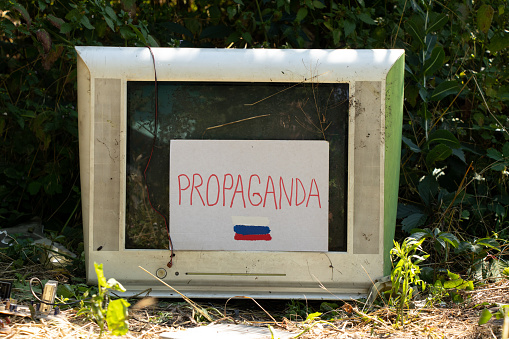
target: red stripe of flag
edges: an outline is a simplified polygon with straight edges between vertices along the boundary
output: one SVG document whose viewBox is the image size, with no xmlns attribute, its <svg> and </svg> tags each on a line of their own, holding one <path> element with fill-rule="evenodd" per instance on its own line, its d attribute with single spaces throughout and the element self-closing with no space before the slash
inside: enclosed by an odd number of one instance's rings
<svg viewBox="0 0 509 339">
<path fill-rule="evenodd" d="M 251 241 L 262 240 L 269 241 L 272 239 L 270 234 L 250 234 L 246 235 L 238 234 L 236 233 L 234 237 L 235 240 L 244 240 Z"/>
</svg>

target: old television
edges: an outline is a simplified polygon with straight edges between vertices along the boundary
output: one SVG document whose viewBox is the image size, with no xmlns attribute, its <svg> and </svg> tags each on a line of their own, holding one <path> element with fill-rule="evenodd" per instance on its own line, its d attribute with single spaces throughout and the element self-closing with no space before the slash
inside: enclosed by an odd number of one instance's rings
<svg viewBox="0 0 509 339">
<path fill-rule="evenodd" d="M 394 237 L 400 161 L 403 95 L 404 50 L 329 50 L 76 47 L 77 52 L 80 167 L 87 282 L 97 283 L 93 262 L 103 263 L 106 276 L 116 277 L 132 295 L 151 287 L 151 296 L 180 297 L 145 271 L 142 267 L 188 297 L 227 298 L 234 296 L 322 299 L 359 297 L 366 294 L 373 281 L 389 274 L 391 265 L 389 254 Z"/>
</svg>

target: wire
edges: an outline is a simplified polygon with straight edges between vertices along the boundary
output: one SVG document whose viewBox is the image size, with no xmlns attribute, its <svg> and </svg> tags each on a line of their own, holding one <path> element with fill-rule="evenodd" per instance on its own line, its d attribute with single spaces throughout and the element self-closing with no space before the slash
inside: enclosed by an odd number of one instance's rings
<svg viewBox="0 0 509 339">
<path fill-rule="evenodd" d="M 149 167 L 151 161 L 157 138 L 158 120 L 158 87 L 155 59 L 153 52 L 150 46 L 147 45 L 148 50 L 149 49 L 152 59 L 154 71 L 154 75 L 155 83 L 154 81 L 155 89 L 155 118 L 153 138 L 152 145 L 149 158 L 146 165 L 144 172 L 144 177 L 148 200 L 150 205 L 152 209 L 156 212 L 163 218 L 165 225 L 168 237 L 169 243 L 169 248 L 171 253 L 169 262 L 167 263 L 167 267 L 170 268 L 173 266 L 173 259 L 174 255 L 173 246 L 170 234 L 168 222 L 166 217 L 158 210 L 153 206 L 150 197 L 149 189 L 147 179 L 147 171 Z"/>
<path fill-rule="evenodd" d="M 83 302 L 84 301 L 90 300 L 92 298 L 87 298 L 85 299 L 68 302 L 56 303 L 51 303 L 43 300 L 37 296 L 33 288 L 33 281 L 35 280 L 41 287 L 41 289 L 43 289 L 43 285 L 40 279 L 36 277 L 34 277 L 30 279 L 29 286 L 31 292 L 34 297 L 40 302 L 47 305 L 54 306 L 65 306 L 72 305 Z"/>
</svg>

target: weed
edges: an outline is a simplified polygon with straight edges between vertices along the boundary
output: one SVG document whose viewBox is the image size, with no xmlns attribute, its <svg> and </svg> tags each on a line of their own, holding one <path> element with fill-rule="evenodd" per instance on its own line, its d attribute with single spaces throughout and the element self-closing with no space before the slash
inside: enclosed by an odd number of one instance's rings
<svg viewBox="0 0 509 339">
<path fill-rule="evenodd" d="M 402 327 L 404 324 L 405 317 L 404 310 L 408 307 L 413 295 L 414 285 L 420 286 L 423 291 L 426 285 L 424 281 L 419 278 L 420 269 L 418 265 L 426 259 L 429 255 L 420 255 L 415 252 L 421 252 L 421 245 L 425 239 L 418 240 L 409 237 L 405 239 L 401 245 L 394 240 L 394 247 L 391 251 L 391 255 L 394 259 L 398 259 L 396 266 L 392 269 L 391 278 L 392 286 L 390 300 L 391 305 L 395 306 L 397 311 L 397 321 L 401 322 Z"/>
<path fill-rule="evenodd" d="M 127 320 L 129 303 L 124 299 L 109 300 L 109 290 L 125 292 L 124 287 L 117 281 L 113 278 L 106 280 L 103 271 L 103 264 L 94 263 L 95 270 L 98 278 L 98 290 L 97 294 L 93 294 L 90 299 L 86 301 L 82 301 L 82 306 L 76 315 L 85 315 L 95 322 L 100 327 L 100 338 L 105 330 L 106 324 L 113 335 L 125 335 L 128 331 L 128 324 Z"/>
</svg>

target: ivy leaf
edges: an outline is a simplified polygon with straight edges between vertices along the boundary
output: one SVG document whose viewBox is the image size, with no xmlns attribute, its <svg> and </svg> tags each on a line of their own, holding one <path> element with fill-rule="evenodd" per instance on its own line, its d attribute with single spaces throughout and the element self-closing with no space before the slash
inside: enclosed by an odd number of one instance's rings
<svg viewBox="0 0 509 339">
<path fill-rule="evenodd" d="M 433 49 L 433 50 L 429 59 L 425 61 L 424 68 L 424 74 L 427 75 L 431 75 L 439 69 L 441 68 L 444 62 L 445 57 L 445 53 L 443 48 L 439 46 L 438 46 Z"/>
</svg>

